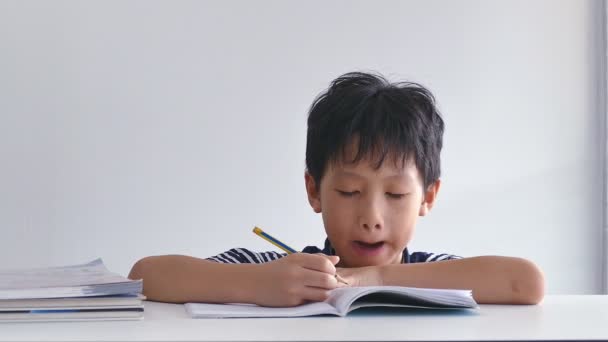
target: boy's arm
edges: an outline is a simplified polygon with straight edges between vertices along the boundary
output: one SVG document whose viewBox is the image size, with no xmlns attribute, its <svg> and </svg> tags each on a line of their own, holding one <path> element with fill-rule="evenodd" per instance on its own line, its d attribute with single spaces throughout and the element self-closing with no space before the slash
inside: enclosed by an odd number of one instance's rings
<svg viewBox="0 0 608 342">
<path fill-rule="evenodd" d="M 360 286 L 373 285 L 389 285 L 431 288 L 472 289 L 474 299 L 481 304 L 538 304 L 544 296 L 544 278 L 542 272 L 531 262 L 521 258 L 494 256 L 475 257 L 444 261 L 364 267 L 356 269 L 339 269 L 338 273 L 349 282 Z"/>
<path fill-rule="evenodd" d="M 134 264 L 128 277 L 132 279 L 143 279 L 143 293 L 150 300 L 175 303 L 198 302 L 218 303 L 235 302 L 251 303 L 253 299 L 254 276 L 257 264 L 224 264 L 202 259 L 181 255 L 147 256 Z"/>
<path fill-rule="evenodd" d="M 251 303 L 260 305 L 281 307 L 298 305 L 311 301 L 322 301 L 327 298 L 330 290 L 341 286 L 334 276 L 336 271 L 334 264 L 339 261 L 337 257 L 300 253 L 295 253 L 270 262 L 258 264 L 234 264 L 222 263 L 181 255 L 168 255 L 147 257 L 138 261 L 133 267 L 129 275 L 130 279 L 143 279 L 143 293 L 149 300 L 178 303 L 195 302 L 218 303 Z"/>
</svg>

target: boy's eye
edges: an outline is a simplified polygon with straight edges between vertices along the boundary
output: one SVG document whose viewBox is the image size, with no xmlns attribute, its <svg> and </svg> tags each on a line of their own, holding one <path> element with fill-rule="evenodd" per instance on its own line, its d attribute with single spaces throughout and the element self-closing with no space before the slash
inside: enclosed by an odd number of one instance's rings
<svg viewBox="0 0 608 342">
<path fill-rule="evenodd" d="M 336 190 L 341 196 L 346 197 L 352 197 L 360 192 L 358 191 L 344 191 L 336 189 Z"/>
<path fill-rule="evenodd" d="M 404 194 L 399 194 L 387 192 L 387 196 L 393 199 L 400 199 L 404 197 L 406 195 Z"/>
</svg>

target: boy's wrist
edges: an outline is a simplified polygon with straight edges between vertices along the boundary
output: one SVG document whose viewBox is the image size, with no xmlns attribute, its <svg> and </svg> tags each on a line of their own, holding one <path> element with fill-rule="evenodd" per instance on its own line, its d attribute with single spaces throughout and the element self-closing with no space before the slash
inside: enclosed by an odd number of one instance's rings
<svg viewBox="0 0 608 342">
<path fill-rule="evenodd" d="M 396 282 L 394 274 L 398 273 L 402 280 L 407 270 L 407 268 L 403 265 L 390 264 L 388 265 L 377 266 L 377 269 L 379 285 L 384 286 L 407 286 L 402 282 Z"/>
<path fill-rule="evenodd" d="M 372 276 L 374 280 L 375 286 L 384 286 L 384 276 L 386 268 L 383 266 L 373 266 L 370 268 L 373 268 Z"/>
<path fill-rule="evenodd" d="M 365 267 L 347 268 L 338 268 L 338 274 L 344 279 L 345 279 L 350 286 L 381 286 L 384 284 L 383 273 L 383 266 L 363 266 Z"/>
<path fill-rule="evenodd" d="M 260 281 L 259 276 L 263 273 L 261 267 L 264 264 L 241 264 L 233 266 L 240 266 L 238 270 L 234 270 L 237 272 L 232 278 L 230 286 L 224 287 L 228 291 L 228 295 L 232 300 L 233 302 L 244 303 L 256 303 L 256 293 L 258 293 Z"/>
</svg>

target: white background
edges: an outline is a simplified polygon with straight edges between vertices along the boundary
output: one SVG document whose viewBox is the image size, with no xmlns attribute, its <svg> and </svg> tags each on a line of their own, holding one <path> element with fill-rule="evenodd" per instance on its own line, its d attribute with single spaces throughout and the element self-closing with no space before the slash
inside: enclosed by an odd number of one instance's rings
<svg viewBox="0 0 608 342">
<path fill-rule="evenodd" d="M 303 181 L 307 109 L 316 95 L 341 73 L 357 70 L 375 70 L 394 80 L 412 80 L 428 86 L 436 96 L 446 123 L 442 186 L 438 203 L 430 215 L 420 220 L 411 249 L 471 256 L 490 254 L 520 256 L 533 260 L 546 272 L 548 294 L 601 292 L 602 142 L 600 94 L 603 17 L 600 1 L 38 1 L 0 1 L 0 268 L 72 264 L 102 257 L 110 269 L 126 275 L 134 261 L 148 255 L 177 253 L 205 257 L 236 246 L 268 251 L 274 247 L 250 233 L 255 224 L 296 248 L 322 244 L 325 235 L 320 217 L 308 207 Z"/>
</svg>

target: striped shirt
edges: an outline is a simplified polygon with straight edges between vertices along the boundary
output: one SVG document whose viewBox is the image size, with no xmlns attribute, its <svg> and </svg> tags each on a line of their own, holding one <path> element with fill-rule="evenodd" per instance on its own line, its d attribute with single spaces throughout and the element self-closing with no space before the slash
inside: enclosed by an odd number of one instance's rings
<svg viewBox="0 0 608 342">
<path fill-rule="evenodd" d="M 243 248 L 234 248 L 227 251 L 205 259 L 221 263 L 231 263 L 235 264 L 248 263 L 253 263 L 258 264 L 277 260 L 287 255 L 286 253 L 280 253 L 272 251 L 264 252 L 256 252 Z M 442 253 L 437 253 L 417 252 L 409 253 L 407 247 L 403 252 L 402 263 L 411 263 L 430 262 L 446 260 L 461 259 L 462 257 L 450 254 Z M 321 253 L 328 255 L 335 255 L 335 251 L 328 240 L 326 238 L 323 250 L 313 246 L 307 246 L 301 252 L 310 254 Z"/>
</svg>

